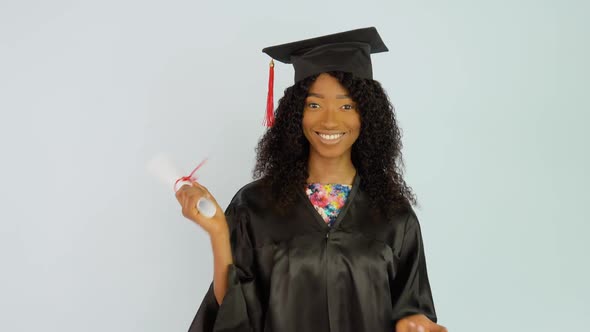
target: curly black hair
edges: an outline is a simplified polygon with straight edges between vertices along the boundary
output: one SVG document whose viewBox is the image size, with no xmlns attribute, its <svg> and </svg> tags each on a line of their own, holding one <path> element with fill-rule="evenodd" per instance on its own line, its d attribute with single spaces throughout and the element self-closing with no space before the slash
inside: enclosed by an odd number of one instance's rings
<svg viewBox="0 0 590 332">
<path fill-rule="evenodd" d="M 383 213 L 388 217 L 399 211 L 406 211 L 412 205 L 416 204 L 416 198 L 411 189 L 403 179 L 403 168 L 401 132 L 397 125 L 393 107 L 380 83 L 371 79 L 355 78 L 351 73 L 337 72 L 326 72 L 338 80 L 357 104 L 361 120 L 361 130 L 358 138 L 352 146 L 351 159 L 361 179 L 361 189 L 368 194 L 373 208 Z M 286 89 L 275 112 L 275 123 L 260 140 L 256 149 L 257 157 L 253 173 L 254 177 L 271 186 L 273 196 L 276 200 L 275 207 L 280 211 L 286 211 L 295 199 L 297 190 L 304 188 L 309 175 L 308 171 L 309 143 L 303 133 L 302 122 L 305 101 L 310 87 L 319 75 L 313 75 Z"/>
</svg>

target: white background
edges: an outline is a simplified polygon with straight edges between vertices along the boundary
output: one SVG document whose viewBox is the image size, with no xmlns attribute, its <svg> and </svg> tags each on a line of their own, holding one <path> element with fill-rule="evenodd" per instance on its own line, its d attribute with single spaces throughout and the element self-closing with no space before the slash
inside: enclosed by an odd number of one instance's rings
<svg viewBox="0 0 590 332">
<path fill-rule="evenodd" d="M 230 2 L 106 0 L 102 1 L 0 1 L 0 266 L 0 331 L 186 331 L 212 278 L 212 255 L 207 235 L 196 225 L 183 218 L 172 192 L 146 172 L 146 162 L 157 153 L 166 153 L 187 173 L 204 157 L 211 158 L 199 175 L 224 208 L 237 190 L 251 180 L 256 143 L 265 130 L 261 123 L 264 115 L 269 58 L 261 52 L 262 47 L 368 26 L 376 26 L 391 52 L 373 56 L 375 76 L 387 90 L 403 130 L 407 180 L 419 197 L 417 212 L 423 228 L 430 278 L 440 322 L 453 331 L 581 331 L 587 328 L 589 287 L 589 151 L 589 3 L 584 1 L 446 1 Z M 276 64 L 275 100 L 294 79 L 290 65 Z"/>
</svg>

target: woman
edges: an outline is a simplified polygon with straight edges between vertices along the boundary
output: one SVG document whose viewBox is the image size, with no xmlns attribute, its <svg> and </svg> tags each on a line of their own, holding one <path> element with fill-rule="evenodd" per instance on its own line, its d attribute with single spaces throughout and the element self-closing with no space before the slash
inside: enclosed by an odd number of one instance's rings
<svg viewBox="0 0 590 332">
<path fill-rule="evenodd" d="M 399 331 L 447 331 L 437 323 L 426 268 L 419 224 L 411 206 L 416 200 L 401 176 L 401 137 L 391 105 L 379 83 L 373 80 L 370 53 L 388 51 L 374 28 L 367 28 L 271 47 L 263 50 L 275 59 L 295 65 L 295 84 L 286 90 L 276 110 L 276 120 L 268 119 L 272 126 L 259 142 L 254 176 L 258 179 L 239 190 L 223 214 L 217 204 L 217 214 L 211 219 L 203 218 L 194 207 L 196 202 L 202 195 L 216 201 L 203 185 L 185 186 L 176 193 L 184 216 L 200 225 L 210 236 L 214 257 L 214 278 L 189 331 Z"/>
</svg>

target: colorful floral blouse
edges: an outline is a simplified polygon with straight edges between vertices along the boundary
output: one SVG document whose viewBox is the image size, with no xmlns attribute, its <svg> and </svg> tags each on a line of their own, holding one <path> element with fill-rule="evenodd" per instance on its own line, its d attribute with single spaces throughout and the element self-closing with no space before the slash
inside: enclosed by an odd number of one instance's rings
<svg viewBox="0 0 590 332">
<path fill-rule="evenodd" d="M 330 184 L 310 183 L 306 189 L 306 193 L 316 210 L 325 222 L 330 226 L 332 226 L 336 219 L 341 209 L 344 205 L 349 194 L 352 186 L 344 184 Z"/>
</svg>

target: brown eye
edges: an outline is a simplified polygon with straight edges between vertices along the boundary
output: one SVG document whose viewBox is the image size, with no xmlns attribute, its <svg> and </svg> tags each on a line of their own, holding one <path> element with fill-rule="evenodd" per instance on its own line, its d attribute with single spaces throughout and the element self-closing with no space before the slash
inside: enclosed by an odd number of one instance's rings
<svg viewBox="0 0 590 332">
<path fill-rule="evenodd" d="M 319 104 L 315 103 L 308 103 L 307 107 L 308 106 L 310 108 L 315 109 L 319 108 Z"/>
<path fill-rule="evenodd" d="M 346 110 L 350 110 L 354 109 L 354 106 L 349 104 L 344 105 L 342 107 Z"/>
</svg>

